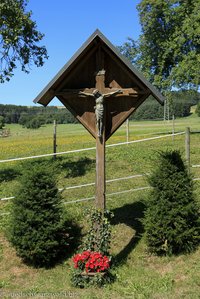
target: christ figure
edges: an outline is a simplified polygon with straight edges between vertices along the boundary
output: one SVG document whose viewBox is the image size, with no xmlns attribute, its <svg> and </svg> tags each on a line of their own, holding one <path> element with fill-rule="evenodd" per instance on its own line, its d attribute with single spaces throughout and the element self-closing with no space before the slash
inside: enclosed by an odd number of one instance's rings
<svg viewBox="0 0 200 299">
<path fill-rule="evenodd" d="M 106 94 L 102 94 L 98 89 L 95 89 L 91 95 L 91 93 L 79 92 L 80 95 L 91 96 L 95 98 L 96 105 L 94 106 L 96 119 L 97 132 L 97 136 L 100 138 L 102 138 L 103 132 L 103 127 L 104 109 L 104 98 L 114 95 L 122 93 L 122 92 L 120 89 Z"/>
</svg>

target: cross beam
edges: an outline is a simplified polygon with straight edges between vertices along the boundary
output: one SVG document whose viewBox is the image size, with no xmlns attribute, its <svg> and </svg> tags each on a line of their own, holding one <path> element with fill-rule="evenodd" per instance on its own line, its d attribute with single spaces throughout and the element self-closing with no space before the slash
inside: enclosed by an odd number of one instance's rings
<svg viewBox="0 0 200 299">
<path fill-rule="evenodd" d="M 111 88 L 105 86 L 105 71 L 103 68 L 103 62 L 99 63 L 100 59 L 99 57 L 97 69 L 99 69 L 95 75 L 95 87 L 91 88 L 73 89 L 64 89 L 60 92 L 56 92 L 55 95 L 68 97 L 70 98 L 77 97 L 93 97 L 97 103 L 94 107 L 94 111 L 96 118 L 96 192 L 95 201 L 97 209 L 105 210 L 106 200 L 105 195 L 106 191 L 106 187 L 105 162 L 105 142 L 106 138 L 105 133 L 106 115 L 106 111 L 105 99 L 109 97 L 138 97 L 139 94 L 145 94 L 145 91 L 140 91 L 136 88 Z M 101 64 L 101 69 L 100 68 Z"/>
</svg>

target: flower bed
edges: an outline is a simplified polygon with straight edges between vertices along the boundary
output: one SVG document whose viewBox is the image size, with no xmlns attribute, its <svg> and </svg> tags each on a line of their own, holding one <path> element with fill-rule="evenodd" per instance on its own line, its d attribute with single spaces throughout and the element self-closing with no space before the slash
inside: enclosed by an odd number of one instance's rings
<svg viewBox="0 0 200 299">
<path fill-rule="evenodd" d="M 111 272 L 111 257 L 109 254 L 110 242 L 111 230 L 111 226 L 108 217 L 112 216 L 109 211 L 100 211 L 95 209 L 89 214 L 88 224 L 89 222 L 89 230 L 85 238 L 82 248 L 82 252 L 75 255 L 73 258 L 74 269 L 72 277 L 72 282 L 74 286 L 79 287 L 85 287 L 91 285 L 101 286 L 107 283 L 114 281 L 115 277 Z"/>
<path fill-rule="evenodd" d="M 73 258 L 74 266 L 75 269 L 79 269 L 84 272 L 89 273 L 98 273 L 107 271 L 110 267 L 110 261 L 108 257 L 101 254 L 102 253 L 96 252 L 92 252 L 88 250 L 89 251 L 84 251 L 83 253 L 75 255 Z"/>
<path fill-rule="evenodd" d="M 114 277 L 110 272 L 110 266 L 111 262 L 110 258 L 103 254 L 99 252 L 97 252 L 86 250 L 81 253 L 77 254 L 73 257 L 74 271 L 72 278 L 72 282 L 74 286 L 82 288 L 91 285 L 103 286 L 106 283 L 111 282 L 114 278 Z"/>
</svg>

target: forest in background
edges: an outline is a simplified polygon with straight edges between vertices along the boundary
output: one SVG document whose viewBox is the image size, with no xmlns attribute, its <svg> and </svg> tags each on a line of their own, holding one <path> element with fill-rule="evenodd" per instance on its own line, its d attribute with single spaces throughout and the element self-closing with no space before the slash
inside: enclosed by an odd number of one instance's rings
<svg viewBox="0 0 200 299">
<path fill-rule="evenodd" d="M 42 125 L 52 123 L 55 119 L 58 124 L 76 123 L 77 121 L 71 113 L 66 109 L 62 107 L 51 106 L 45 107 L 34 107 L 11 105 L 6 105 L 0 104 L 0 115 L 3 119 L 5 124 L 16 123 L 28 128 L 38 128 Z M 191 106 L 198 104 L 200 100 L 200 93 L 193 91 L 175 91 L 171 93 L 171 99 L 172 100 L 168 101 L 169 105 L 169 118 L 171 119 L 173 115 L 177 118 L 180 117 L 185 117 L 190 115 L 190 110 Z M 150 96 L 149 99 L 140 106 L 135 113 L 133 113 L 130 119 L 141 120 L 145 120 L 162 119 L 164 115 L 164 107 L 159 104 L 154 98 Z"/>
</svg>

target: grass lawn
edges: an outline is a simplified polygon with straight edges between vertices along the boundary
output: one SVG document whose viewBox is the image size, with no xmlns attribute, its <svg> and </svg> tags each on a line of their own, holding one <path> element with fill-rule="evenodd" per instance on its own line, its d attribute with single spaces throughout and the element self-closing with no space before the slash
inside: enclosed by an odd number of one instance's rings
<svg viewBox="0 0 200 299">
<path fill-rule="evenodd" d="M 29 267 L 22 262 L 6 239 L 6 228 L 9 217 L 10 201 L 0 201 L 0 295 L 4 291 L 4 298 L 12 298 L 12 293 L 23 292 L 24 298 L 42 297 L 42 293 L 46 293 L 46 298 L 52 298 L 53 293 L 60 299 L 70 295 L 76 298 L 131 298 L 135 299 L 152 298 L 168 299 L 191 298 L 200 298 L 200 249 L 189 255 L 184 255 L 168 257 L 157 257 L 149 254 L 146 247 L 142 222 L 145 204 L 148 199 L 149 190 L 127 192 L 119 195 L 108 195 L 110 194 L 136 188 L 148 186 L 146 176 L 133 179 L 107 183 L 107 208 L 114 212 L 114 217 L 112 223 L 112 244 L 111 253 L 115 256 L 117 263 L 114 270 L 117 276 L 116 282 L 101 289 L 76 289 L 71 286 L 70 277 L 72 264 L 70 257 L 52 269 L 36 269 Z M 160 150 L 173 149 L 179 149 L 185 157 L 185 135 L 174 136 L 174 140 L 170 137 L 126 145 L 107 148 L 106 153 L 106 170 L 107 180 L 139 174 L 145 174 L 151 172 L 156 162 L 155 157 Z M 53 143 L 53 126 L 49 125 L 36 130 L 25 129 L 18 125 L 9 125 L 11 132 L 10 137 L 0 139 L 0 160 L 48 153 L 52 153 Z M 62 188 L 95 182 L 95 149 L 91 151 L 61 156 L 55 161 L 51 158 L 37 159 L 45 164 L 50 163 L 55 169 L 57 175 L 59 188 Z M 95 141 L 81 125 L 58 125 L 57 130 L 57 152 L 90 147 L 95 147 Z M 14 196 L 18 183 L 18 179 L 23 171 L 23 166 L 29 162 L 9 162 L 0 164 L 0 198 Z M 172 131 L 172 122 L 154 121 L 146 121 L 144 122 L 130 122 L 130 141 L 166 134 Z M 193 114 L 189 117 L 175 121 L 175 132 L 184 131 L 186 127 L 190 127 L 192 132 L 191 137 L 191 164 L 200 164 L 200 144 L 199 139 L 200 119 Z M 66 214 L 85 228 L 84 210 L 93 204 L 93 200 L 72 204 L 65 204 Z M 62 191 L 63 202 L 94 196 L 94 185 L 82 188 Z M 126 142 L 126 128 L 124 124 L 109 140 L 108 144 Z M 200 178 L 200 168 L 192 168 L 191 172 L 195 178 Z M 200 182 L 195 181 L 195 193 L 199 201 Z"/>
</svg>

